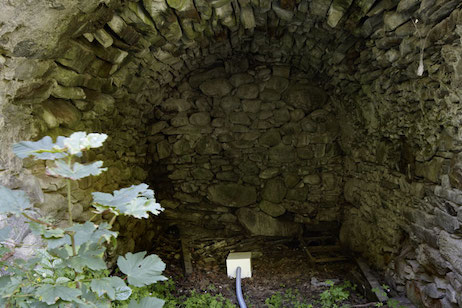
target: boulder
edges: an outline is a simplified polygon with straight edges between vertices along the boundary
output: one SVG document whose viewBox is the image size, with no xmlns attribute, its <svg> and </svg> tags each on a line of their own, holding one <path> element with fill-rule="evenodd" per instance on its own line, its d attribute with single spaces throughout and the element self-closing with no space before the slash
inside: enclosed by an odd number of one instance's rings
<svg viewBox="0 0 462 308">
<path fill-rule="evenodd" d="M 221 150 L 221 144 L 213 138 L 211 137 L 204 137 L 200 139 L 196 145 L 195 149 L 197 153 L 202 154 L 218 154 Z"/>
<path fill-rule="evenodd" d="M 322 107 L 326 103 L 327 99 L 327 94 L 321 89 L 317 87 L 309 85 L 303 84 L 295 85 L 288 88 L 285 92 L 283 97 L 287 104 L 293 107 L 298 109 L 302 109 L 305 113 L 309 113 L 313 111 Z"/>
<path fill-rule="evenodd" d="M 282 205 L 273 203 L 268 201 L 263 200 L 263 201 L 260 202 L 259 207 L 262 211 L 269 215 L 273 217 L 276 217 L 280 216 L 285 213 L 286 209 Z"/>
<path fill-rule="evenodd" d="M 294 222 L 284 221 L 276 219 L 262 212 L 252 209 L 245 208 L 241 208 L 236 212 L 239 222 L 254 236 L 262 235 L 265 236 L 295 236 L 300 233 L 302 229 L 300 225 Z"/>
<path fill-rule="evenodd" d="M 232 86 L 227 79 L 221 78 L 216 78 L 218 79 L 213 79 L 207 80 L 200 85 L 200 89 L 205 95 L 212 96 L 221 97 L 225 96 L 230 93 L 233 87 Z"/>
<path fill-rule="evenodd" d="M 214 185 L 209 187 L 207 196 L 210 201 L 217 203 L 221 205 L 232 207 L 241 207 L 256 203 L 257 194 L 254 187 L 246 186 L 233 183 L 228 184 L 220 184 Z"/>
<path fill-rule="evenodd" d="M 286 194 L 287 190 L 285 186 L 283 181 L 280 179 L 272 179 L 268 180 L 262 192 L 262 198 L 267 201 L 269 201 L 275 203 L 280 203 L 284 198 Z"/>
<path fill-rule="evenodd" d="M 258 97 L 259 93 L 259 89 L 257 85 L 255 84 L 244 84 L 240 86 L 237 91 L 236 96 L 242 99 L 254 99 Z"/>
</svg>

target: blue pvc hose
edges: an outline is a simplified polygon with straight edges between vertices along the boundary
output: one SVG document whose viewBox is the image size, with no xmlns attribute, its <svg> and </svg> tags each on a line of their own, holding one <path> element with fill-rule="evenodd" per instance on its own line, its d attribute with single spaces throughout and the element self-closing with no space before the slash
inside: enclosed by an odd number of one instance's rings
<svg viewBox="0 0 462 308">
<path fill-rule="evenodd" d="M 247 307 L 244 300 L 241 287 L 241 268 L 239 267 L 237 267 L 236 272 L 236 292 L 237 298 L 240 308 L 247 308 Z"/>
</svg>

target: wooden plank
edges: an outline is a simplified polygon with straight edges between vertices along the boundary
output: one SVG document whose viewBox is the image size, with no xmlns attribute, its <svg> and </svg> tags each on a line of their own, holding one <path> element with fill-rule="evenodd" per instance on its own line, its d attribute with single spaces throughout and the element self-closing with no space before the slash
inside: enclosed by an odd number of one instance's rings
<svg viewBox="0 0 462 308">
<path fill-rule="evenodd" d="M 371 289 L 375 289 L 379 291 L 374 291 L 375 294 L 377 298 L 380 302 L 386 302 L 388 299 L 388 297 L 380 284 L 378 280 L 374 275 L 372 271 L 365 261 L 361 259 L 357 258 L 356 261 L 359 267 L 366 278 L 369 284 Z"/>
<path fill-rule="evenodd" d="M 337 245 L 322 245 L 318 246 L 309 246 L 309 249 L 311 253 L 326 252 L 341 251 L 341 246 Z"/>
<path fill-rule="evenodd" d="M 188 244 L 186 239 L 182 238 L 181 240 L 181 244 L 183 257 L 184 266 L 185 274 L 187 276 L 191 275 L 193 270 L 192 265 L 192 261 L 191 254 L 189 249 Z"/>
<path fill-rule="evenodd" d="M 313 257 L 308 249 L 306 244 L 303 238 L 303 237 L 300 236 L 299 239 L 299 241 L 302 247 L 308 256 L 309 260 L 309 262 L 313 264 L 315 261 Z"/>
<path fill-rule="evenodd" d="M 327 263 L 336 262 L 347 261 L 348 259 L 348 258 L 343 256 L 339 256 L 337 257 L 321 257 L 319 258 L 315 257 L 314 259 L 316 264 L 317 263 Z"/>
</svg>

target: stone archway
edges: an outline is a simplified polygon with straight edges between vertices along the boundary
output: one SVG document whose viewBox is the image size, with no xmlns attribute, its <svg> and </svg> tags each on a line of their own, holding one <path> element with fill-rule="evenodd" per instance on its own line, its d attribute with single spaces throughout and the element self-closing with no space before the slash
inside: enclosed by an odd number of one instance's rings
<svg viewBox="0 0 462 308">
<path fill-rule="evenodd" d="M 47 205 L 42 208 L 59 219 L 61 209 L 51 206 L 59 201 L 61 185 L 36 176 L 43 166 L 35 165 L 31 174 L 24 171 L 9 149 L 12 142 L 48 135 L 54 136 L 80 130 L 108 132 L 110 139 L 102 155 L 111 171 L 99 180 L 81 182 L 75 192 L 76 216 L 85 219 L 86 190 L 109 190 L 148 179 L 166 189 L 159 193 L 169 207 L 171 217 L 181 220 L 186 217 L 215 228 L 221 226 L 231 234 L 244 229 L 258 233 L 246 219 L 275 221 L 285 231 L 298 225 L 334 221 L 343 224 L 340 234 L 344 244 L 367 257 L 375 265 L 385 270 L 417 304 L 450 307 L 461 303 L 462 269 L 460 265 L 462 246 L 459 230 L 462 219 L 459 167 L 460 145 L 460 67 L 462 14 L 459 1 L 384 0 L 238 1 L 70 1 L 63 3 L 48 1 L 31 5 L 26 1 L 10 1 L 1 5 L 0 22 L 0 128 L 0 177 L 3 183 L 26 189 Z M 128 236 L 134 238 L 143 232 L 155 233 L 146 222 L 139 226 L 124 225 Z M 154 172 L 164 175 L 155 180 Z M 239 192 L 240 199 L 230 198 Z"/>
</svg>

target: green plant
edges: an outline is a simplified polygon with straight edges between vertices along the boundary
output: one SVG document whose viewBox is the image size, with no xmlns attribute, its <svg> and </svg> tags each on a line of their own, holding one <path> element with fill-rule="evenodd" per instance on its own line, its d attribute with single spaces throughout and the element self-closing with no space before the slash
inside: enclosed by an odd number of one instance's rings
<svg viewBox="0 0 462 308">
<path fill-rule="evenodd" d="M 301 296 L 298 289 L 292 290 L 294 289 L 287 289 L 284 293 L 278 292 L 274 294 L 269 298 L 265 299 L 265 305 L 269 308 L 280 308 L 284 307 L 305 308 L 312 308 L 313 306 L 304 302 L 299 299 Z"/>
<path fill-rule="evenodd" d="M 236 306 L 232 304 L 229 300 L 224 298 L 222 294 L 214 295 L 207 293 L 197 293 L 196 291 L 192 291 L 189 297 L 179 306 L 186 308 L 200 308 L 204 307 L 215 308 L 235 308 Z"/>
<path fill-rule="evenodd" d="M 395 299 L 388 298 L 388 294 L 386 293 L 390 291 L 390 287 L 384 284 L 382 286 L 374 288 L 372 288 L 372 291 L 381 297 L 386 297 L 387 299 L 386 301 L 387 307 L 394 308 L 406 308 L 406 306 L 400 305 L 399 301 Z M 385 303 L 381 302 L 378 302 L 374 305 L 377 307 L 383 307 Z"/>
<path fill-rule="evenodd" d="M 349 307 L 348 305 L 344 304 L 340 306 L 341 302 L 342 302 L 348 299 L 350 294 L 347 288 L 354 288 L 351 283 L 347 281 L 343 285 L 335 286 L 333 281 L 328 280 L 325 282 L 329 285 L 329 289 L 321 293 L 320 298 L 320 303 L 323 308 L 328 308 Z"/>
<path fill-rule="evenodd" d="M 97 192 L 92 193 L 94 217 L 83 223 L 76 223 L 72 218 L 71 182 L 93 175 L 96 176 L 107 170 L 101 161 L 84 164 L 78 162 L 84 151 L 102 146 L 108 135 L 103 134 L 88 134 L 84 132 L 75 132 L 69 138 L 59 136 L 55 142 L 48 136 L 36 142 L 24 141 L 13 146 L 14 153 L 21 158 L 31 157 L 36 160 L 47 160 L 52 162 L 46 170 L 48 175 L 65 179 L 67 194 L 67 208 L 68 222 L 66 227 L 59 227 L 49 218 L 35 218 L 33 206 L 23 191 L 12 190 L 0 185 L 0 214 L 26 217 L 32 231 L 42 237 L 46 246 L 37 250 L 35 256 L 27 260 L 16 259 L 8 263 L 1 257 L 0 267 L 7 271 L 7 275 L 0 277 L 0 307 L 110 307 L 114 302 L 131 300 L 128 304 L 129 308 L 150 307 L 163 307 L 164 300 L 142 294 L 133 299 L 134 291 L 166 278 L 161 275 L 166 266 L 157 255 L 146 256 L 146 252 L 130 253 L 118 257 L 117 263 L 121 276 L 111 275 L 103 258 L 108 245 L 116 243 L 117 232 L 110 231 L 117 216 L 126 215 L 138 218 L 148 218 L 150 213 L 156 215 L 163 210 L 155 200 L 153 191 L 146 184 L 142 184 L 114 191 L 113 194 Z M 0 242 L 4 241 L 11 231 L 8 226 L 0 230 Z M 2 246 L 0 252 L 4 257 L 8 252 L 9 248 Z M 98 224 L 91 222 L 100 216 Z M 109 223 L 102 218 L 110 216 Z"/>
</svg>

